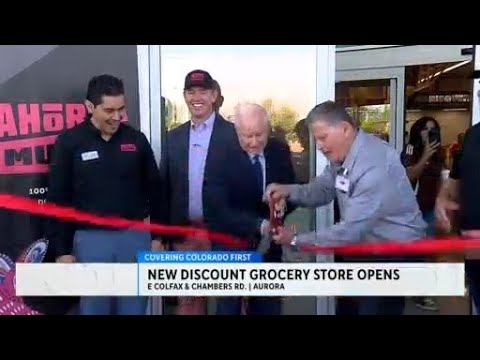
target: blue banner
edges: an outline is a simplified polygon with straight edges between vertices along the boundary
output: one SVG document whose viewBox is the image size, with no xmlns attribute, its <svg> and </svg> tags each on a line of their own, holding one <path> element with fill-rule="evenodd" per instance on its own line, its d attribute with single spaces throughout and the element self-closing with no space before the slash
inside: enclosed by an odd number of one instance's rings
<svg viewBox="0 0 480 360">
<path fill-rule="evenodd" d="M 239 251 L 160 251 L 156 252 L 140 252 L 138 258 L 138 263 L 255 263 L 262 262 L 262 258 L 261 254 L 255 252 Z"/>
</svg>

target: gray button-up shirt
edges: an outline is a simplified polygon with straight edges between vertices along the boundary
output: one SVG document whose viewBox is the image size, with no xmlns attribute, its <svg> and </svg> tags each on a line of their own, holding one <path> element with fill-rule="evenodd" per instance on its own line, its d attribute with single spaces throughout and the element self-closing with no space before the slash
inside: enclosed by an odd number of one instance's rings
<svg viewBox="0 0 480 360">
<path fill-rule="evenodd" d="M 387 240 L 404 242 L 417 239 L 425 236 L 426 224 L 423 219 L 417 203 L 413 189 L 407 177 L 406 172 L 395 149 L 377 137 L 359 130 L 347 157 L 342 165 L 328 164 L 321 175 L 304 185 L 289 185 L 291 201 L 302 206 L 316 207 L 329 204 L 337 195 L 341 217 L 341 222 L 325 229 L 320 229 L 316 232 L 301 234 L 297 236 L 297 244 L 304 244 L 341 245 L 345 243 L 372 242 L 381 242 Z M 348 190 L 341 186 L 345 191 L 336 188 L 335 182 L 338 175 L 344 175 L 348 183 Z"/>
</svg>

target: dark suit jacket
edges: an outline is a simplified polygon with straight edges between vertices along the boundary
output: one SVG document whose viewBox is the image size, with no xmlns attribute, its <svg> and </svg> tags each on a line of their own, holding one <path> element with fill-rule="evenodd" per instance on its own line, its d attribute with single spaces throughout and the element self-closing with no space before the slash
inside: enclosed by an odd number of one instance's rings
<svg viewBox="0 0 480 360">
<path fill-rule="evenodd" d="M 189 188 L 188 179 L 189 143 L 191 122 L 190 121 L 172 130 L 167 135 L 163 147 L 163 152 L 160 165 L 160 172 L 164 185 L 164 205 L 162 211 L 163 223 L 174 225 L 189 225 Z M 218 114 L 215 119 L 206 160 L 204 176 L 203 193 L 204 218 L 206 212 L 205 195 L 210 192 L 209 183 L 213 173 L 219 173 L 224 165 L 220 160 L 227 147 L 238 140 L 233 124 L 225 120 Z M 178 238 L 171 237 L 167 237 L 168 240 L 178 240 Z"/>
<path fill-rule="evenodd" d="M 215 231 L 233 235 L 249 241 L 251 251 L 255 249 L 260 239 L 259 226 L 259 219 L 269 219 L 269 208 L 267 203 L 263 202 L 261 197 L 256 190 L 256 183 L 253 165 L 248 154 L 242 150 L 237 142 L 235 146 L 229 148 L 219 172 L 214 173 L 210 179 L 210 191 L 206 197 L 208 216 L 207 216 L 209 228 Z M 279 183 L 290 184 L 295 182 L 295 177 L 289 149 L 284 146 L 276 139 L 270 138 L 264 151 L 265 161 L 266 185 L 273 183 Z M 272 244 L 269 251 L 265 257 L 265 261 L 281 261 L 281 246 Z M 287 214 L 294 208 L 289 204 Z"/>
</svg>

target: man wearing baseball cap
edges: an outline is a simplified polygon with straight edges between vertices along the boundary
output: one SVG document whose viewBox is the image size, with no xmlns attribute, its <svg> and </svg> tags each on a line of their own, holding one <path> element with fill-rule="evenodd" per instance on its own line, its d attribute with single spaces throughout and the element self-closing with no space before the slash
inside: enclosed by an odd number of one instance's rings
<svg viewBox="0 0 480 360">
<path fill-rule="evenodd" d="M 210 190 L 209 183 L 210 174 L 221 171 L 217 168 L 224 165 L 217 159 L 226 149 L 238 140 L 233 124 L 223 119 L 216 111 L 215 104 L 219 95 L 212 77 L 206 70 L 194 70 L 186 75 L 184 86 L 184 98 L 191 115 L 190 121 L 168 132 L 166 138 L 165 148 L 160 167 L 166 191 L 165 196 L 168 200 L 169 206 L 164 209 L 165 222 L 174 225 L 194 226 L 199 229 L 197 236 L 187 238 L 173 237 L 168 238 L 171 247 L 176 250 L 206 250 L 211 247 L 205 235 L 205 219 L 209 212 L 204 199 Z M 187 298 L 179 298 L 176 311 L 177 315 L 204 315 L 206 311 L 206 298 Z"/>
</svg>

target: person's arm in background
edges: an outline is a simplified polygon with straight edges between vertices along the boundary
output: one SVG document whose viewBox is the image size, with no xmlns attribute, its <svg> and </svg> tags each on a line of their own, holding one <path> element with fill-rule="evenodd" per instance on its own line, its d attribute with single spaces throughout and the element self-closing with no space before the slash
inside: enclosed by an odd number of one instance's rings
<svg viewBox="0 0 480 360">
<path fill-rule="evenodd" d="M 435 212 L 438 223 L 440 227 L 443 231 L 450 232 L 452 229 L 452 211 L 459 210 L 459 201 L 461 172 L 459 164 L 462 152 L 458 151 L 453 159 L 452 170 L 450 171 L 449 178 L 443 183 L 437 196 L 435 208 Z"/>
<path fill-rule="evenodd" d="M 435 207 L 435 213 L 438 225 L 444 232 L 452 232 L 452 222 L 455 223 L 458 217 L 458 212 L 456 212 L 460 207 L 460 194 L 461 180 L 462 176 L 460 163 L 464 152 L 464 148 L 468 141 L 470 130 L 465 133 L 464 140 L 456 152 L 453 159 L 452 168 L 449 173 L 449 178 L 443 183 L 437 196 Z"/>
<path fill-rule="evenodd" d="M 439 148 L 440 144 L 437 142 L 430 144 L 428 141 L 425 145 L 423 152 L 417 162 L 414 157 L 415 151 L 413 145 L 409 144 L 406 147 L 402 156 L 402 162 L 406 168 L 407 175 L 409 179 L 412 183 L 416 182 L 423 172 L 427 163 Z"/>
<path fill-rule="evenodd" d="M 142 156 L 143 188 L 147 195 L 150 223 L 157 224 L 161 224 L 162 220 L 163 202 L 162 196 L 163 194 L 162 189 L 164 185 L 161 180 L 159 169 L 157 165 L 153 151 L 150 144 L 144 134 L 142 132 Z M 162 250 L 163 248 L 161 237 L 160 235 L 152 232 L 152 250 Z"/>
<path fill-rule="evenodd" d="M 58 205 L 67 206 L 72 206 L 73 178 L 72 174 L 73 158 L 73 152 L 71 148 L 72 141 L 68 139 L 65 133 L 58 135 L 54 148 L 49 170 L 49 174 L 47 202 Z M 48 240 L 58 262 L 74 262 L 73 249 L 74 223 L 53 218 L 47 218 L 45 235 Z"/>
</svg>

